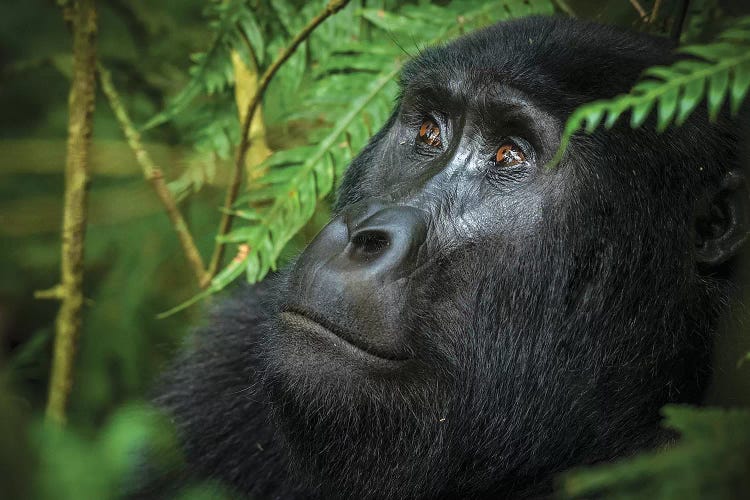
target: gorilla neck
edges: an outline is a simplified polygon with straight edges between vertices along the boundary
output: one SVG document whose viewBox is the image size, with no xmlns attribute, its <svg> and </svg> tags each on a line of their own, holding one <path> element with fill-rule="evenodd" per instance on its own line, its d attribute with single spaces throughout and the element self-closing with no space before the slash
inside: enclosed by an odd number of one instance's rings
<svg viewBox="0 0 750 500">
<path fill-rule="evenodd" d="M 306 486 L 328 497 L 432 498 L 450 496 L 450 491 L 472 496 L 540 493 L 549 489 L 553 475 L 573 466 L 610 459 L 654 444 L 659 435 L 658 412 L 665 402 L 696 401 L 703 387 L 704 374 L 686 375 L 705 365 L 706 349 L 694 349 L 696 336 L 706 338 L 713 332 L 715 314 L 705 312 L 717 295 L 691 292 L 679 281 L 645 290 L 625 267 L 580 282 L 581 262 L 567 254 L 539 260 L 527 246 L 522 253 L 505 247 L 502 260 L 459 252 L 465 263 L 457 269 L 455 255 L 445 259 L 410 298 L 412 320 L 406 329 L 414 338 L 415 363 L 391 374 L 369 373 L 336 361 L 316 363 L 304 343 L 297 343 L 273 321 L 261 349 L 264 387 L 293 470 Z M 566 360 L 567 369 L 551 373 L 540 368 Z M 610 279 L 617 279 L 624 287 L 613 289 Z M 649 380 L 648 390 L 632 381 Z M 537 278 L 554 273 L 549 282 Z M 606 304 L 621 303 L 615 311 Z"/>
</svg>

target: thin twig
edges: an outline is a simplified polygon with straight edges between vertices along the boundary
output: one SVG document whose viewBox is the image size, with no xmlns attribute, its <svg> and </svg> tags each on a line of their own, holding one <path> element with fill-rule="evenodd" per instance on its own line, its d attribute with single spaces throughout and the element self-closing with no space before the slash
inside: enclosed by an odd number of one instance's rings
<svg viewBox="0 0 750 500">
<path fill-rule="evenodd" d="M 162 170 L 155 164 L 141 142 L 141 138 L 127 112 L 112 81 L 110 72 L 99 63 L 98 70 L 102 89 L 134 155 L 143 172 L 144 176 L 151 184 L 162 204 L 177 234 L 184 254 L 199 284 L 203 282 L 206 272 L 202 258 L 187 224 L 178 207 L 174 197 L 166 184 Z"/>
<path fill-rule="evenodd" d="M 649 20 L 648 22 L 652 24 L 656 21 L 658 16 L 660 7 L 662 2 L 662 0 L 655 0 L 655 2 L 650 15 Z"/>
<path fill-rule="evenodd" d="M 629 0 L 630 3 L 635 9 L 638 13 L 641 19 L 645 20 L 648 19 L 648 15 L 644 8 L 641 6 L 638 0 Z"/>
<path fill-rule="evenodd" d="M 66 157 L 61 262 L 61 281 L 47 296 L 55 296 L 62 301 L 57 315 L 54 348 L 46 414 L 49 420 L 63 425 L 66 420 L 66 410 L 73 383 L 73 370 L 77 343 L 81 328 L 84 300 L 82 287 L 83 281 L 84 243 L 87 220 L 87 192 L 89 181 L 89 158 L 94 106 L 95 102 L 97 17 L 94 0 L 78 0 L 66 5 L 64 13 L 72 25 L 73 41 L 73 72 L 68 104 L 69 116 Z"/>
<path fill-rule="evenodd" d="M 566 0 L 553 0 L 553 1 L 558 7 L 562 11 L 566 14 L 571 17 L 577 17 L 574 11 L 569 5 Z"/>
<path fill-rule="evenodd" d="M 34 292 L 34 298 L 40 300 L 63 300 L 65 295 L 62 285 L 58 284 L 48 289 L 42 290 L 38 290 Z"/>
<path fill-rule="evenodd" d="M 233 173 L 225 199 L 223 212 L 218 231 L 216 245 L 202 286 L 209 286 L 211 280 L 218 272 L 225 250 L 225 243 L 219 241 L 219 237 L 226 235 L 231 229 L 234 216 L 232 209 L 241 185 L 246 156 L 250 145 L 249 131 L 253 118 L 266 90 L 272 79 L 281 66 L 291 57 L 301 43 L 305 41 L 318 26 L 329 17 L 342 9 L 348 4 L 350 0 L 330 0 L 325 8 L 317 15 L 294 37 L 292 41 L 265 71 L 260 79 L 257 91 L 249 103 L 242 126 L 241 141 L 237 151 Z"/>
</svg>

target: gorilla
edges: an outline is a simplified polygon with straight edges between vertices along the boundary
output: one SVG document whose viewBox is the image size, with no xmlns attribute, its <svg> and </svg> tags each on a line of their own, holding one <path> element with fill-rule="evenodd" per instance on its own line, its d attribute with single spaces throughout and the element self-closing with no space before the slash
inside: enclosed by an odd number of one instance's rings
<svg viewBox="0 0 750 500">
<path fill-rule="evenodd" d="M 163 379 L 156 402 L 174 421 L 186 460 L 171 479 L 182 484 L 211 478 L 240 495 L 255 498 L 491 498 L 543 496 L 553 492 L 555 475 L 571 467 L 606 461 L 669 442 L 660 429 L 660 408 L 667 403 L 699 402 L 709 380 L 713 337 L 736 287 L 736 257 L 748 233 L 748 192 L 738 159 L 738 142 L 727 119 L 710 124 L 704 111 L 696 111 L 686 124 L 657 135 L 653 121 L 632 130 L 624 117 L 612 129 L 574 136 L 560 165 L 549 168 L 567 118 L 581 104 L 628 91 L 646 67 L 674 62 L 673 47 L 664 39 L 564 18 L 526 18 L 492 26 L 438 47 L 425 49 L 402 69 L 400 96 L 388 121 L 352 163 L 341 182 L 332 220 L 288 268 L 257 286 L 243 288 L 216 309 Z"/>
</svg>

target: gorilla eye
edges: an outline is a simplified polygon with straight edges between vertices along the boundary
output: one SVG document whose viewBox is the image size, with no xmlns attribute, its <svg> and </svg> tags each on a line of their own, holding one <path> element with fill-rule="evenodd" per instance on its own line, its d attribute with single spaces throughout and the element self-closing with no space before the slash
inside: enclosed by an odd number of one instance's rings
<svg viewBox="0 0 750 500">
<path fill-rule="evenodd" d="M 521 147 L 513 141 L 505 141 L 497 151 L 495 159 L 495 164 L 505 167 L 511 167 L 519 165 L 527 161 L 527 157 Z"/>
<path fill-rule="evenodd" d="M 439 147 L 443 144 L 440 139 L 440 128 L 435 122 L 429 119 L 425 119 L 421 124 L 418 136 L 420 141 L 432 147 Z"/>
</svg>

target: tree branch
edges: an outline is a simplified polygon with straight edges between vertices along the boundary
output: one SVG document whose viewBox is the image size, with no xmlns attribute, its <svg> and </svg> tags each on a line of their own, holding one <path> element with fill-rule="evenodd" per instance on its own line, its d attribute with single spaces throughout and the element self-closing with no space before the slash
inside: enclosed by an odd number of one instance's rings
<svg viewBox="0 0 750 500">
<path fill-rule="evenodd" d="M 199 284 L 203 282 L 206 272 L 202 258 L 187 224 L 180 211 L 175 200 L 166 183 L 162 171 L 153 161 L 141 142 L 141 138 L 127 112 L 112 81 L 110 72 L 99 63 L 98 70 L 102 89 L 134 155 L 143 172 L 145 178 L 149 181 L 165 209 L 167 214 L 178 237 L 184 254 Z"/>
<path fill-rule="evenodd" d="M 329 17 L 344 8 L 350 0 L 330 0 L 325 8 L 308 23 L 293 39 L 285 49 L 264 72 L 260 79 L 257 91 L 249 102 L 242 126 L 241 141 L 237 150 L 233 174 L 225 199 L 223 212 L 219 227 L 216 243 L 203 286 L 208 286 L 220 268 L 225 250 L 225 243 L 218 241 L 218 237 L 223 236 L 230 231 L 234 217 L 232 209 L 241 185 L 246 156 L 250 145 L 249 129 L 256 111 L 270 82 L 278 70 L 292 55 L 301 43 L 305 41 L 318 26 Z"/>
<path fill-rule="evenodd" d="M 61 304 L 57 317 L 53 357 L 46 415 L 48 419 L 63 425 L 66 419 L 66 409 L 73 382 L 73 369 L 78 338 L 80 333 L 84 300 L 82 288 L 83 278 L 84 243 L 87 219 L 87 192 L 89 180 L 89 154 L 95 98 L 95 76 L 97 17 L 94 0 L 76 0 L 66 6 L 64 12 L 73 27 L 73 75 L 69 97 L 69 117 L 66 159 L 60 284 L 56 287 Z"/>
<path fill-rule="evenodd" d="M 638 0 L 629 0 L 630 3 L 638 13 L 640 17 L 643 21 L 648 19 L 648 15 L 644 8 L 641 6 Z"/>
<path fill-rule="evenodd" d="M 663 0 L 655 0 L 655 2 L 650 15 L 649 19 L 649 23 L 653 24 L 657 19 L 662 1 Z"/>
</svg>

